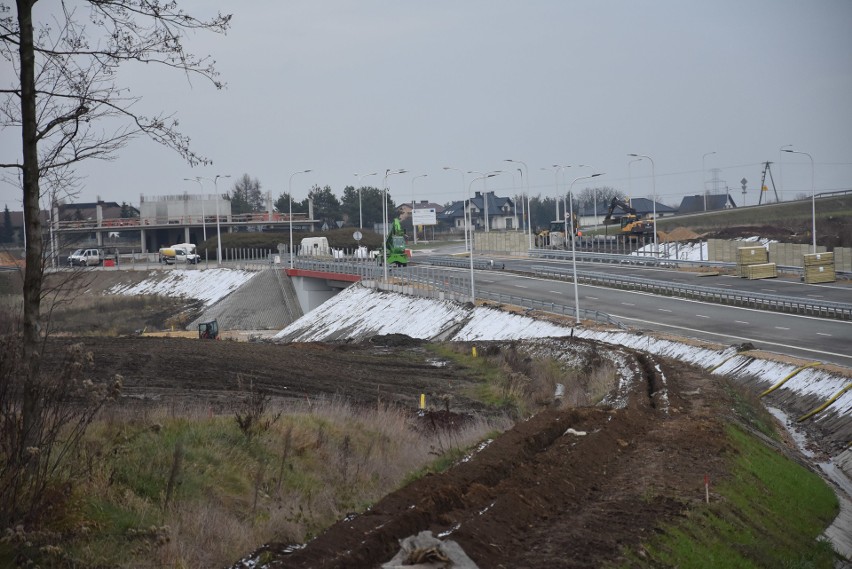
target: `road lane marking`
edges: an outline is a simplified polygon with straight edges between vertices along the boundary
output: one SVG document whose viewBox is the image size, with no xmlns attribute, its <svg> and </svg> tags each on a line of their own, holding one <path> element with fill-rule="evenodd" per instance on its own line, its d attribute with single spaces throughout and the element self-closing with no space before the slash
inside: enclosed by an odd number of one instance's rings
<svg viewBox="0 0 852 569">
<path fill-rule="evenodd" d="M 563 292 L 561 291 L 556 291 L 550 290 L 552 291 L 548 291 L 549 293 L 556 294 L 563 294 Z"/>
<path fill-rule="evenodd" d="M 816 334 L 821 336 L 832 337 L 832 334 L 826 333 L 817 332 Z"/>
<path fill-rule="evenodd" d="M 657 310 L 664 312 L 666 312 L 671 313 L 672 311 L 673 310 L 660 308 Z"/>
<path fill-rule="evenodd" d="M 627 306 L 635 306 L 635 303 L 621 302 L 620 304 Z"/>
<path fill-rule="evenodd" d="M 592 300 L 599 300 L 599 298 L 597 297 L 590 296 L 586 296 L 587 299 Z"/>
<path fill-rule="evenodd" d="M 736 320 L 733 322 L 741 324 L 749 325 L 749 322 Z"/>
<path fill-rule="evenodd" d="M 525 289 L 529 287 L 525 285 L 521 285 L 515 284 L 517 285 L 513 285 L 518 288 L 522 288 Z"/>
<path fill-rule="evenodd" d="M 696 317 L 708 319 L 710 318 L 709 316 L 698 314 L 696 314 Z"/>
<path fill-rule="evenodd" d="M 650 321 L 632 317 L 626 315 L 610 314 L 615 318 L 622 320 L 632 321 L 654 326 L 676 329 L 698 334 L 702 334 L 724 338 L 726 342 L 732 339 L 760 343 L 764 345 L 776 346 L 787 349 L 825 355 L 842 358 L 852 361 L 852 355 L 808 348 L 776 342 L 764 339 L 736 336 L 729 333 L 720 333 L 681 326 Z"/>
<path fill-rule="evenodd" d="M 790 328 L 788 327 L 775 326 L 774 328 L 776 329 L 783 330 L 790 330 Z"/>
</svg>

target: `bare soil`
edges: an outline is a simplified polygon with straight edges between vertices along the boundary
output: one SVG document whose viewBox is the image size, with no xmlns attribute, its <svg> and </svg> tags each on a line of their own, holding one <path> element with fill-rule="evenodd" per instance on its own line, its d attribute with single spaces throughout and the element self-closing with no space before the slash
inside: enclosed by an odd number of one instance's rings
<svg viewBox="0 0 852 569">
<path fill-rule="evenodd" d="M 430 475 L 388 495 L 366 512 L 345 518 L 302 548 L 283 543 L 264 545 L 250 557 L 264 556 L 265 567 L 377 567 L 398 552 L 399 540 L 427 529 L 456 541 L 480 568 L 595 567 L 643 554 L 640 543 L 664 524 L 703 504 L 705 473 L 713 482 L 724 476 L 724 415 L 732 406 L 720 381 L 681 363 L 636 355 L 635 364 L 644 377 L 632 386 L 625 409 L 594 407 L 544 411 L 497 438 L 470 458 L 440 475 Z M 387 337 L 357 344 L 301 344 L 283 345 L 155 338 L 85 338 L 84 343 L 95 353 L 96 379 L 107 380 L 116 372 L 124 376 L 126 406 L 152 401 L 191 401 L 226 410 L 248 381 L 281 398 L 314 398 L 343 397 L 353 402 L 374 403 L 377 399 L 407 407 L 415 416 L 420 393 L 451 397 L 451 411 L 437 410 L 422 415 L 419 428 L 446 428 L 464 420 L 463 415 L 484 409 L 468 395 L 473 380 L 457 365 L 438 365 L 420 342 L 404 337 Z M 569 427 L 583 434 L 569 434 Z"/>
</svg>

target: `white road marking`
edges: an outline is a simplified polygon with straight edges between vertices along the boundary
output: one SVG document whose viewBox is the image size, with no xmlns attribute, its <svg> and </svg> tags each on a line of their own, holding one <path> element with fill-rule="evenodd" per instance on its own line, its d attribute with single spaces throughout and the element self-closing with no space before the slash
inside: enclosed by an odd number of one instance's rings
<svg viewBox="0 0 852 569">
<path fill-rule="evenodd" d="M 622 302 L 621 303 L 622 305 L 629 306 L 635 306 L 635 304 L 634 303 Z"/>
<path fill-rule="evenodd" d="M 769 292 L 777 292 L 777 289 L 761 289 L 762 291 Z"/>
<path fill-rule="evenodd" d="M 530 287 L 523 285 L 519 285 L 515 284 L 517 285 L 513 285 L 518 288 L 522 288 L 525 289 Z"/>
<path fill-rule="evenodd" d="M 790 330 L 790 328 L 788 327 L 775 326 L 775 329 L 784 330 Z"/>
<path fill-rule="evenodd" d="M 649 321 L 624 315 L 612 314 L 613 317 L 622 320 L 632 321 L 650 325 L 654 325 L 669 328 L 700 334 L 704 334 L 722 337 L 726 342 L 732 339 L 754 342 L 758 342 L 764 345 L 768 345 L 777 346 L 782 348 L 832 356 L 852 360 L 849 354 L 845 354 L 819 350 L 769 341 L 764 339 L 736 336 L 726 333 L 718 333 L 704 330 L 700 330 L 687 327 Z"/>
<path fill-rule="evenodd" d="M 548 291 L 549 293 L 556 294 L 563 294 L 563 292 L 561 291 L 556 291 L 550 290 L 552 291 Z"/>
<path fill-rule="evenodd" d="M 673 311 L 668 309 L 659 308 L 658 310 L 664 312 L 670 313 Z"/>
<path fill-rule="evenodd" d="M 821 336 L 832 337 L 832 334 L 824 333 L 817 332 L 816 334 Z"/>
<path fill-rule="evenodd" d="M 592 300 L 599 300 L 599 298 L 597 297 L 590 296 L 586 296 L 587 299 Z"/>
<path fill-rule="evenodd" d="M 741 324 L 749 325 L 749 322 L 736 320 L 733 322 Z"/>
<path fill-rule="evenodd" d="M 708 319 L 710 318 L 709 316 L 698 314 L 696 314 L 696 317 Z"/>
</svg>

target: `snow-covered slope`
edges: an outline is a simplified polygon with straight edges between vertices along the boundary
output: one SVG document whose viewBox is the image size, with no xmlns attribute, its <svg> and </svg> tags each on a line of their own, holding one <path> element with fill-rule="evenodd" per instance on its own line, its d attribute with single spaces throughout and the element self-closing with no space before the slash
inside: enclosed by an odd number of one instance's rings
<svg viewBox="0 0 852 569">
<path fill-rule="evenodd" d="M 241 270 L 216 268 L 203 270 L 185 270 L 151 271 L 147 278 L 135 284 L 118 284 L 106 290 L 104 294 L 129 295 L 159 295 L 202 300 L 207 307 L 226 296 L 244 284 L 259 273 Z"/>
</svg>

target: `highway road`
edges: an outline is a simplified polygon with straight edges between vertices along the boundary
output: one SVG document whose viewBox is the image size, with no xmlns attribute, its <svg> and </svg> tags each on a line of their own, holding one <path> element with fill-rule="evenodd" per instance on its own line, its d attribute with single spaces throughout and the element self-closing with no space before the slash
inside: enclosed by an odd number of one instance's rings
<svg viewBox="0 0 852 569">
<path fill-rule="evenodd" d="M 834 320 L 756 310 L 653 295 L 648 293 L 581 284 L 578 288 L 580 307 L 605 312 L 632 328 L 653 330 L 725 344 L 753 343 L 758 349 L 852 367 L 852 322 Z M 817 299 L 835 302 L 852 302 L 852 287 L 844 283 L 825 285 L 810 285 L 787 279 L 751 281 L 731 276 L 698 277 L 693 273 L 667 269 L 595 263 L 578 263 L 578 270 L 628 274 L 651 279 L 773 294 Z M 499 264 L 505 263 L 505 271 L 475 271 L 476 289 L 570 306 L 574 305 L 573 283 L 514 274 L 509 270 L 528 271 L 532 265 L 550 264 L 562 267 L 570 266 L 570 262 L 535 259 L 500 259 Z"/>
<path fill-rule="evenodd" d="M 578 289 L 581 308 L 594 309 L 608 313 L 628 326 L 655 330 L 727 344 L 752 343 L 758 348 L 852 367 L 852 322 L 832 320 L 749 309 L 653 295 L 641 292 L 620 290 L 581 284 Z M 574 302 L 573 283 L 492 271 L 477 273 L 476 286 L 480 289 L 572 306 Z"/>
</svg>

